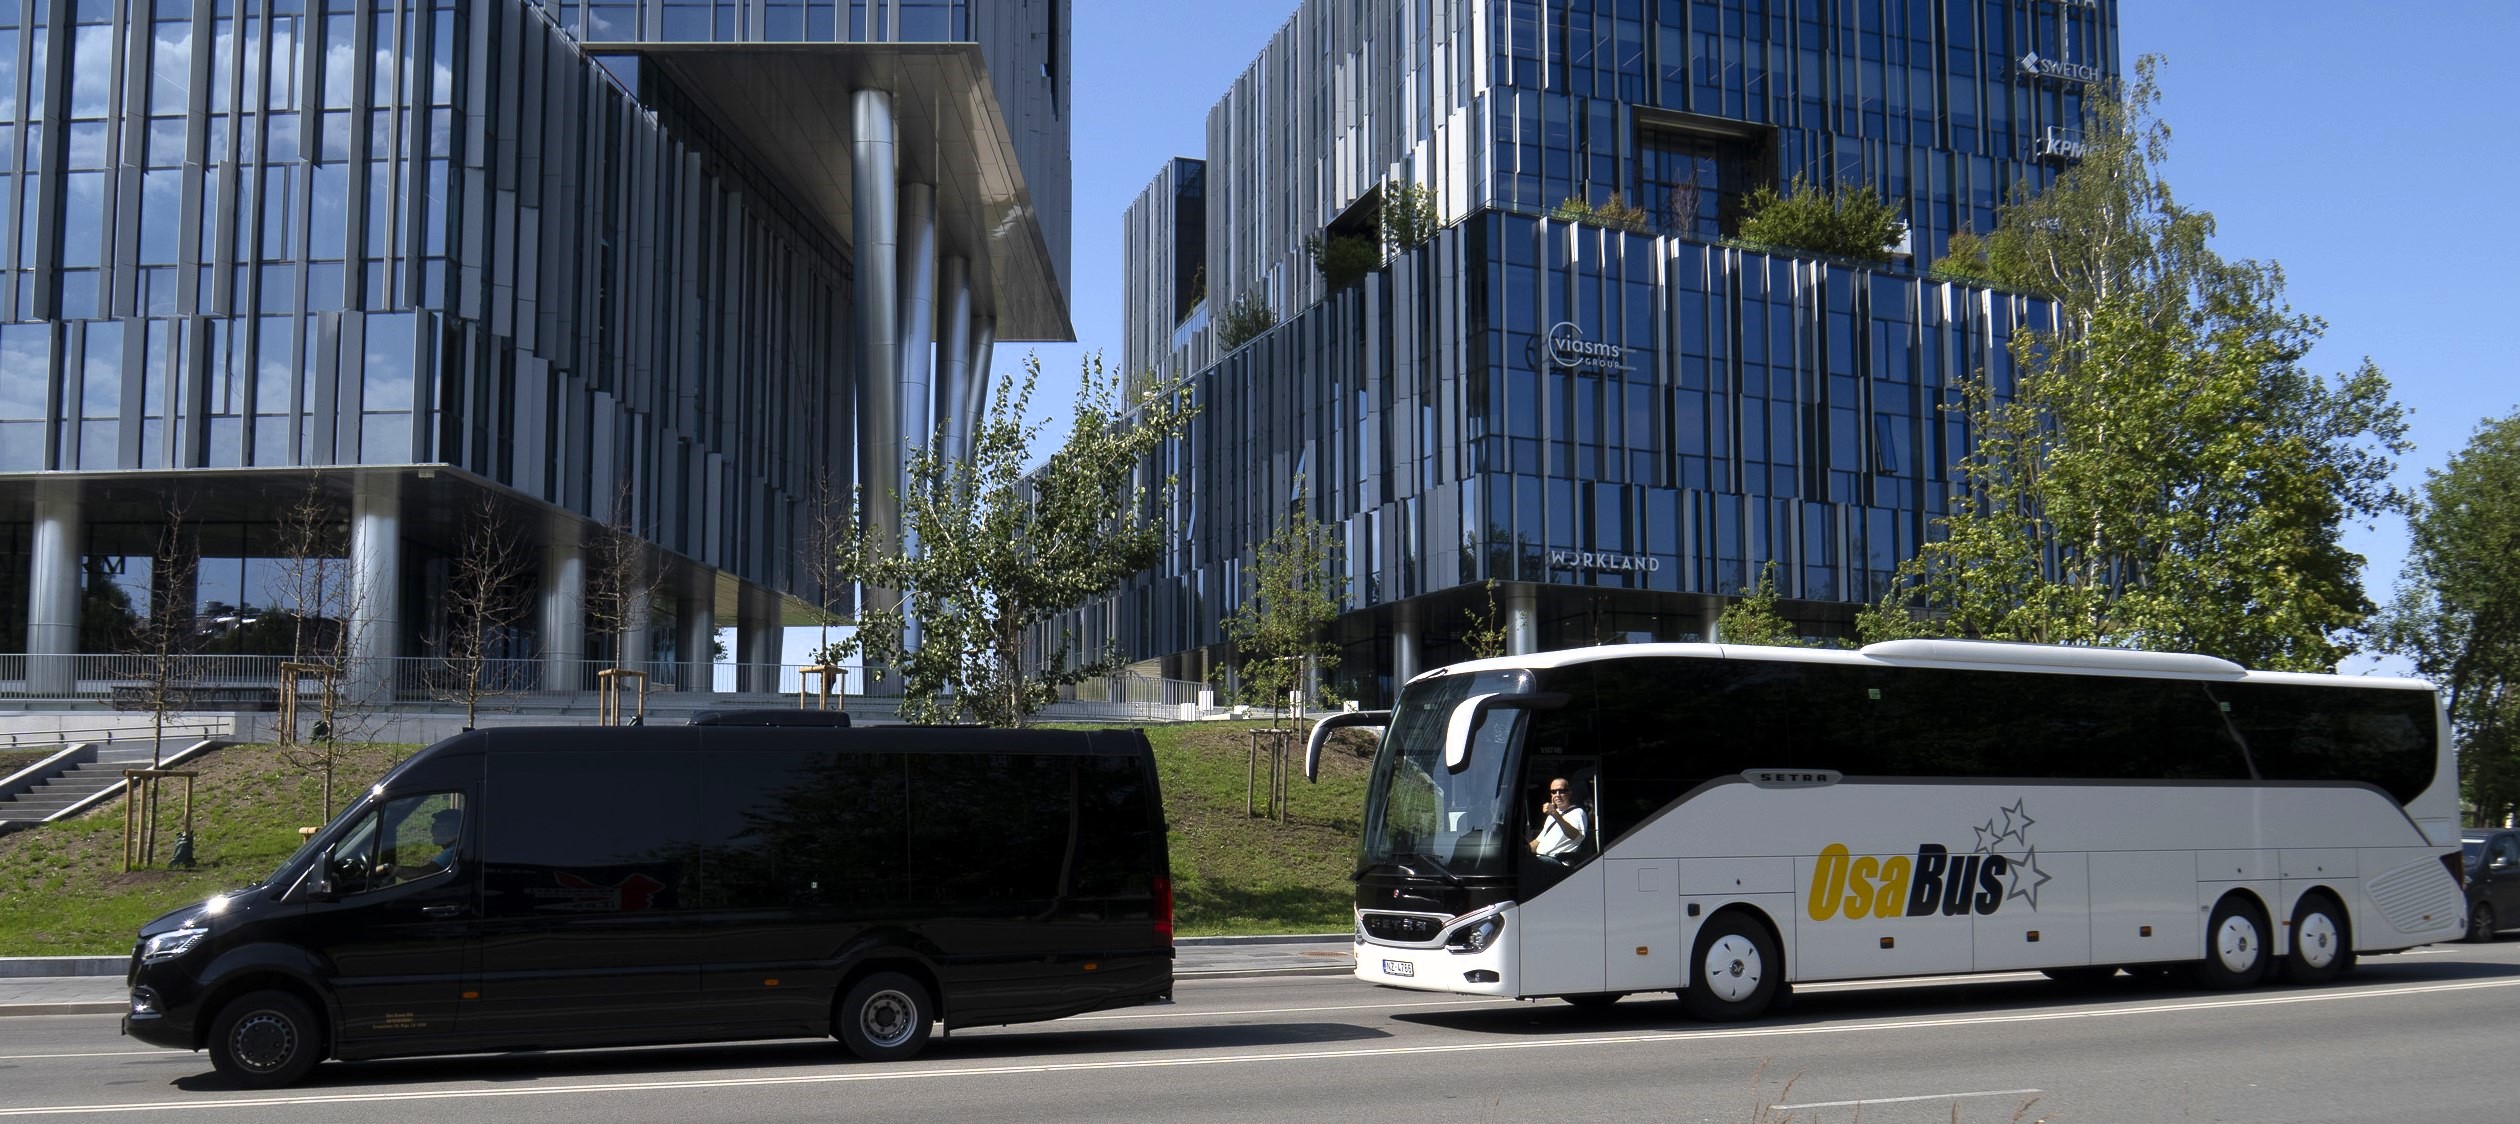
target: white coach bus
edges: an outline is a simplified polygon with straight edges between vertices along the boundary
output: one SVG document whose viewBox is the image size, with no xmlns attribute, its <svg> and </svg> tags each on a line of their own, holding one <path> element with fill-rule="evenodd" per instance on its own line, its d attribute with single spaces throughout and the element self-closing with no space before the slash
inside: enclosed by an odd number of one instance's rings
<svg viewBox="0 0 2520 1124">
<path fill-rule="evenodd" d="M 1964 641 L 1893 641 L 1850 652 L 1680 644 L 1601 647 L 1459 663 L 1412 679 L 1393 711 L 1333 716 L 1314 730 L 1307 770 L 1333 727 L 1387 725 L 1370 777 L 1357 882 L 1357 977 L 1380 985 L 1599 1004 L 1633 992 L 1675 991 L 1694 1014 L 1719 1020 L 1757 1017 L 1790 982 L 2030 969 L 2068 980 L 2177 966 L 2208 987 L 2245 988 L 2273 974 L 2304 983 L 2328 980 L 2368 955 L 2461 935 L 2457 774 L 2445 717 L 2430 686 L 2418 681 L 2252 672 L 2215 657 Z"/>
</svg>

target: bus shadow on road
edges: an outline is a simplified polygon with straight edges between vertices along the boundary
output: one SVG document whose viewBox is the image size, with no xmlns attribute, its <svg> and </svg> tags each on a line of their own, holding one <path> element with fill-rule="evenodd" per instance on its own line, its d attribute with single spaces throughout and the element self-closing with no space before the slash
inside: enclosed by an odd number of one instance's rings
<svg viewBox="0 0 2520 1124">
<path fill-rule="evenodd" d="M 2192 986 L 2176 971 L 2123 973 L 2099 983 L 2066 983 L 2031 975 L 1817 985 L 1800 988 L 1785 1008 L 1751 1023 L 1715 1023 L 1691 1017 L 1670 993 L 1636 993 L 1607 1008 L 1580 1008 L 1551 999 L 1518 1006 L 1393 1014 L 1394 1021 L 1477 1034 L 1512 1035 L 1661 1032 L 1749 1027 L 1780 1028 L 1857 1019 L 1936 1018 L 2114 1006 L 2130 1003 L 2184 1003 L 2229 998 L 2300 995 L 2433 984 L 2520 979 L 2520 964 L 2472 961 L 2445 957 L 2419 958 L 2380 956 L 2368 959 L 2354 972 L 2332 983 L 2308 986 L 2273 981 L 2245 991 L 2221 991 Z"/>
<path fill-rule="evenodd" d="M 460 1055 L 324 1064 L 295 1088 L 304 1091 L 465 1082 L 522 1083 L 551 1080 L 678 1075 L 742 1075 L 770 1077 L 837 1066 L 865 1066 L 837 1042 L 826 1038 L 691 1045 Z M 1052 1030 L 1058 1023 L 1037 1024 L 1044 1029 L 1009 1033 L 995 1030 L 932 1040 L 917 1059 L 897 1064 L 904 1074 L 941 1063 L 1051 1060 L 1073 1056 L 1261 1048 L 1373 1040 L 1392 1037 L 1389 1031 L 1348 1023 L 1308 1022 L 1128 1029 Z M 202 1072 L 173 1080 L 172 1087 L 190 1092 L 233 1091 L 236 1087 L 214 1072 Z"/>
</svg>

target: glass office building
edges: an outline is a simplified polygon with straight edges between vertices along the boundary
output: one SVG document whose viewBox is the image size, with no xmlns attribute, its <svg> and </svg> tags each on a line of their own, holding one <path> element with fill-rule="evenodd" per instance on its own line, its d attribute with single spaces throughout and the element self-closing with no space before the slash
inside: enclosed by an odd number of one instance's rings
<svg viewBox="0 0 2520 1124">
<path fill-rule="evenodd" d="M 2045 301 L 1939 278 L 1927 266 L 1957 230 L 1989 230 L 2000 199 L 2041 188 L 2076 148 L 2083 103 L 2117 73 L 2113 7 L 2100 0 L 1437 0 L 1416 5 L 1305 4 L 1208 114 L 1206 159 L 1172 161 L 1129 212 L 1128 243 L 1130 369 L 1187 379 L 1205 411 L 1161 467 L 1182 482 L 1164 515 L 1176 533 L 1163 563 L 1070 624 L 1177 678 L 1206 678 L 1231 660 L 1218 624 L 1242 595 L 1252 548 L 1298 492 L 1339 533 L 1346 583 L 1337 688 L 1370 701 L 1416 670 L 1465 657 L 1469 621 L 1494 615 L 1517 651 L 1604 642 L 1709 639 L 1720 608 L 1772 563 L 1790 615 L 1812 634 L 1842 633 L 1946 507 L 1949 469 L 1970 438 L 1949 408 L 1973 371 L 2008 381 L 2011 334 L 2050 323 Z M 1887 261 L 1850 261 L 1749 246 L 1735 240 L 1748 192 L 1796 181 L 1871 184 L 1899 207 L 1908 231 Z M 1430 187 L 1445 225 L 1433 239 L 1332 291 L 1306 251 L 1309 238 L 1373 234 L 1383 196 L 1398 183 Z M 1275 327 L 1228 350 L 1215 335 L 1224 307 L 1256 296 L 1277 312 Z M 1632 212 L 1613 222 L 1553 219 L 1570 200 L 1598 209 L 1614 200 Z"/>
<path fill-rule="evenodd" d="M 687 688 L 705 688 L 714 628 L 736 624 L 747 686 L 766 686 L 786 597 L 804 587 L 794 542 L 819 485 L 896 482 L 903 439 L 963 426 L 996 339 L 1067 339 L 1067 0 L 0 0 L 0 669 L 34 694 L 67 689 L 75 655 L 109 649 L 118 618 L 163 599 L 190 600 L 205 621 L 280 608 L 278 516 L 312 489 L 337 507 L 345 566 L 357 577 L 362 657 L 424 656 L 434 650 L 464 516 L 486 498 L 529 534 L 535 610 L 503 640 L 504 654 L 549 662 L 551 686 L 568 687 L 586 662 L 666 664 Z M 627 525 L 645 545 L 652 627 L 591 636 L 584 617 L 588 539 L 600 524 Z M 168 590 L 148 557 L 170 505 L 194 528 L 202 563 L 190 590 Z"/>
</svg>

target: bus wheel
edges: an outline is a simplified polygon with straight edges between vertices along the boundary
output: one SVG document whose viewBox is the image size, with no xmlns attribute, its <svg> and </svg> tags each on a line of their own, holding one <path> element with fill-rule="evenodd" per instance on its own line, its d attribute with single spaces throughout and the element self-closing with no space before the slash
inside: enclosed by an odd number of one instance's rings
<svg viewBox="0 0 2520 1124">
<path fill-rule="evenodd" d="M 245 994 L 222 1007 L 212 1023 L 208 1046 L 216 1070 L 241 1088 L 266 1089 L 291 1085 L 305 1076 L 321 1059 L 325 1050 L 321 1028 L 312 1010 L 296 996 L 275 989 Z"/>
<path fill-rule="evenodd" d="M 839 1039 L 857 1056 L 867 1061 L 899 1061 L 917 1055 L 929 1037 L 934 1012 L 926 989 L 910 976 L 895 972 L 877 972 L 857 981 L 842 1001 L 836 1019 Z"/>
<path fill-rule="evenodd" d="M 2200 986 L 2220 990 L 2236 990 L 2257 984 L 2269 968 L 2266 937 L 2268 926 L 2263 911 L 2251 900 L 2237 893 L 2224 896 L 2211 913 L 2206 933 L 2207 955 L 2191 968 L 2191 979 Z"/>
<path fill-rule="evenodd" d="M 1735 1021 L 1755 1018 L 1766 1011 L 1780 988 L 1783 961 L 1766 929 L 1741 913 L 1728 911 L 1712 917 L 1701 930 L 1696 941 L 1691 985 L 1680 994 L 1684 1008 L 1697 1017 L 1712 1021 Z"/>
<path fill-rule="evenodd" d="M 2304 895 L 2296 908 L 2291 931 L 2291 953 L 2282 962 L 2282 973 L 2289 982 L 2308 984 L 2329 982 L 2353 965 L 2354 958 L 2344 913 L 2330 897 L 2320 892 Z"/>
</svg>

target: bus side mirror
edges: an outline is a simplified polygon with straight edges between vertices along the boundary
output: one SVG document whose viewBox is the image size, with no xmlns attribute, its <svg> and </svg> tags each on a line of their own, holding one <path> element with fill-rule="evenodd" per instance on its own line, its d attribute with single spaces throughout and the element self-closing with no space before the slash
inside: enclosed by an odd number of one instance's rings
<svg viewBox="0 0 2520 1124">
<path fill-rule="evenodd" d="M 1388 710 L 1373 711 L 1352 711 L 1334 714 L 1317 722 L 1307 740 L 1304 763 L 1304 774 L 1308 781 L 1317 782 L 1321 752 L 1331 732 L 1342 727 L 1372 727 L 1378 729 L 1388 727 L 1393 711 Z"/>
<path fill-rule="evenodd" d="M 1445 746 L 1445 765 L 1448 772 L 1458 773 L 1468 765 L 1471 740 L 1489 711 L 1501 709 L 1520 710 L 1546 710 L 1565 706 L 1570 696 L 1563 692 L 1528 692 L 1524 693 L 1492 693 L 1473 696 L 1456 705 L 1448 719 Z"/>
</svg>

